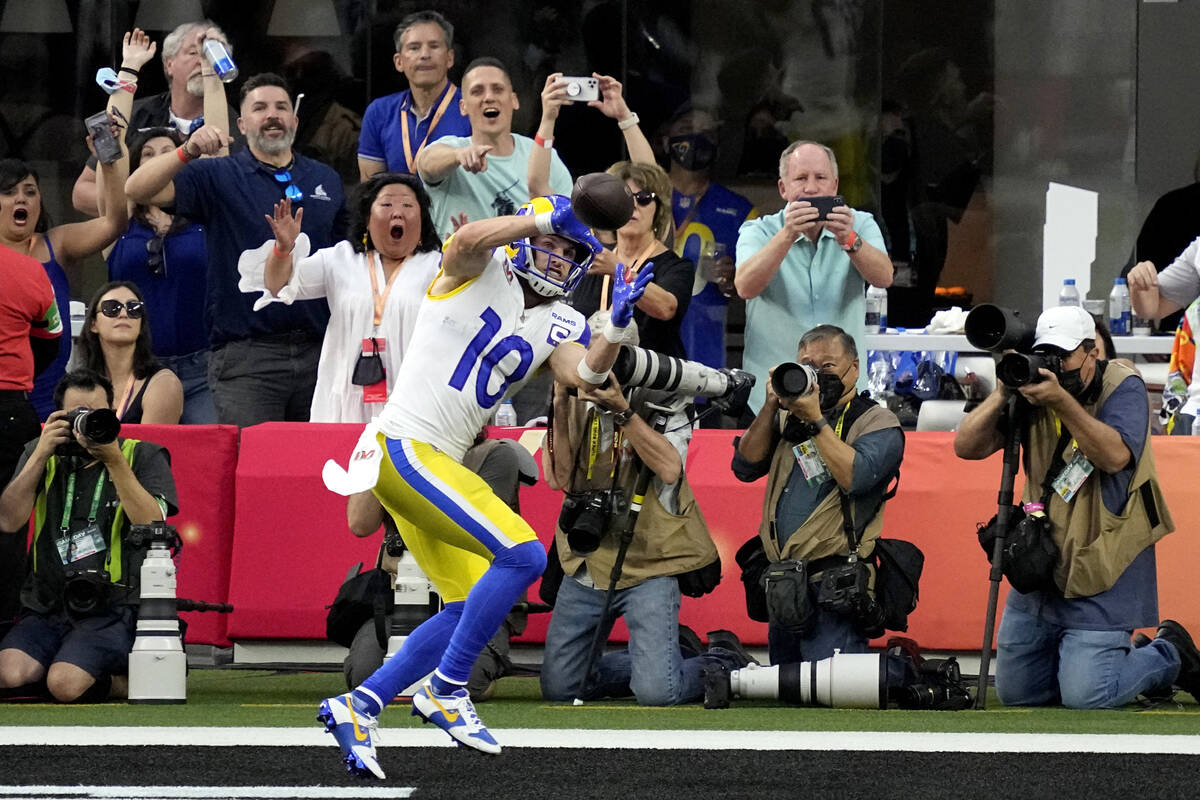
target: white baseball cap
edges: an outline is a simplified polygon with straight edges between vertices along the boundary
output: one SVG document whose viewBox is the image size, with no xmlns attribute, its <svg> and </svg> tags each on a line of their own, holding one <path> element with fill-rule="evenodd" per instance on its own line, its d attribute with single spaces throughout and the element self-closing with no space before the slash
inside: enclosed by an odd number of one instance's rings
<svg viewBox="0 0 1200 800">
<path fill-rule="evenodd" d="M 1044 311 L 1038 318 L 1034 346 L 1051 345 L 1069 352 L 1074 350 L 1086 339 L 1096 339 L 1095 323 L 1093 317 L 1081 307 L 1073 306 L 1057 306 Z"/>
</svg>

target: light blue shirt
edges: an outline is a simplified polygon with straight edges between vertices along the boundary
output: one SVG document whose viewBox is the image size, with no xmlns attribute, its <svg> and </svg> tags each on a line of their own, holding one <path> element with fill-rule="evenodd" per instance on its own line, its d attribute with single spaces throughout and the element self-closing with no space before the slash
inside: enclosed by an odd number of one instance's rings
<svg viewBox="0 0 1200 800">
<path fill-rule="evenodd" d="M 781 363 L 795 361 L 799 340 L 804 333 L 819 324 L 832 324 L 841 327 L 854 339 L 862 357 L 865 328 L 865 294 L 866 282 L 828 230 L 823 230 L 815 243 L 803 236 L 791 246 L 774 278 L 758 296 L 747 301 L 743 368 L 758 378 L 749 398 L 750 408 L 756 412 L 764 401 L 768 370 Z M 739 267 L 764 247 L 783 227 L 784 214 L 782 210 L 775 214 L 745 222 L 739 229 L 735 259 Z M 872 215 L 854 209 L 854 230 L 865 242 L 881 250 L 886 250 L 883 237 Z M 865 385 L 866 369 L 860 369 L 860 389 Z"/>
<path fill-rule="evenodd" d="M 503 157 L 489 154 L 486 159 L 487 169 L 472 175 L 458 165 L 448 176 L 438 183 L 425 182 L 432 201 L 432 215 L 435 228 L 444 241 L 455 231 L 453 220 L 465 215 L 465 222 L 513 214 L 530 199 L 527 177 L 529 156 L 534 144 L 532 139 L 513 133 L 514 153 Z M 572 177 L 556 152 L 551 151 L 550 186 L 556 194 L 570 195 L 572 187 Z M 434 143 L 460 148 L 471 145 L 471 137 L 447 136 L 439 139 Z"/>
</svg>

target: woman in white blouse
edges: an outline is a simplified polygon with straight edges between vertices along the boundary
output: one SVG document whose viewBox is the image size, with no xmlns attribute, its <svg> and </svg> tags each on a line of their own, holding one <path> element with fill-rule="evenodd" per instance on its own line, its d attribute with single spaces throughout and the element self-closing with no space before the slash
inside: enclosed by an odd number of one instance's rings
<svg viewBox="0 0 1200 800">
<path fill-rule="evenodd" d="M 301 232 L 303 208 L 293 213 L 287 198 L 275 206 L 273 217 L 267 217 L 276 237 L 255 250 L 245 251 L 239 260 L 240 288 L 243 292 L 263 291 L 263 295 L 255 304 L 256 311 L 272 302 L 291 303 L 296 300 L 327 298 L 331 315 L 323 343 L 310 416 L 312 422 L 368 422 L 382 410 L 411 335 L 419 306 L 439 267 L 441 243 L 431 220 L 429 197 L 418 179 L 407 174 L 379 173 L 358 187 L 350 199 L 349 240 L 312 253 L 307 235 Z"/>
</svg>

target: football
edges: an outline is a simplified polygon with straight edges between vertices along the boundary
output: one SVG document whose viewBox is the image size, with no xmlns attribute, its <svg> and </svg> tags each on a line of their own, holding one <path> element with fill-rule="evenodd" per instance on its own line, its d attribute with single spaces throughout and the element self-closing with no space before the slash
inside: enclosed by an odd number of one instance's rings
<svg viewBox="0 0 1200 800">
<path fill-rule="evenodd" d="M 634 201 L 631 191 L 621 179 L 603 172 L 584 174 L 575 181 L 571 197 L 572 205 L 577 217 L 586 224 L 600 230 L 615 231 L 630 220 L 634 207 Z"/>
</svg>

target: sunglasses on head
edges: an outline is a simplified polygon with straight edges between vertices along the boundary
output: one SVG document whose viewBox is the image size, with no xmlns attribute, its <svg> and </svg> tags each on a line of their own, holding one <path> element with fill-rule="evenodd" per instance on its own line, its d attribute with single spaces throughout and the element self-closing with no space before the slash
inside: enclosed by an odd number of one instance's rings
<svg viewBox="0 0 1200 800">
<path fill-rule="evenodd" d="M 644 207 L 649 205 L 656 200 L 657 196 L 655 192 L 643 190 L 632 194 L 637 204 Z"/>
<path fill-rule="evenodd" d="M 124 309 L 130 319 L 139 319 L 143 317 L 144 313 L 144 302 L 137 300 L 131 300 L 124 303 L 115 299 L 108 299 L 101 302 L 99 308 L 100 313 L 109 318 L 115 318 L 119 316 L 121 310 Z"/>
<path fill-rule="evenodd" d="M 285 189 L 285 196 L 294 203 L 298 203 L 302 201 L 304 196 L 302 191 L 292 181 L 292 177 L 287 169 L 281 169 L 274 172 L 273 176 L 278 183 L 287 185 Z"/>
<path fill-rule="evenodd" d="M 148 271 L 155 276 L 165 276 L 164 244 L 164 237 L 160 234 L 146 241 L 147 263 Z"/>
</svg>

